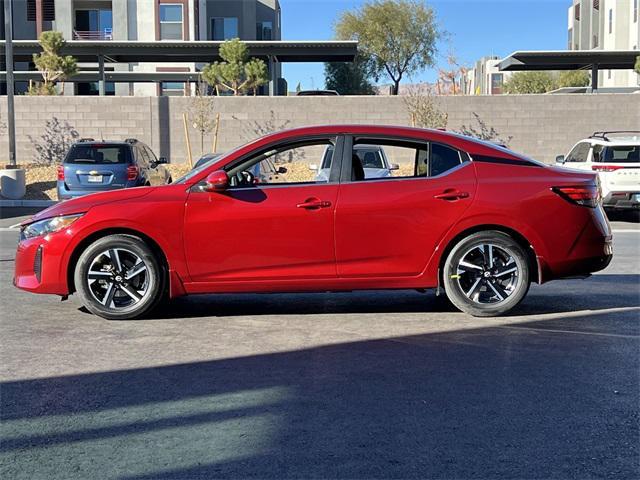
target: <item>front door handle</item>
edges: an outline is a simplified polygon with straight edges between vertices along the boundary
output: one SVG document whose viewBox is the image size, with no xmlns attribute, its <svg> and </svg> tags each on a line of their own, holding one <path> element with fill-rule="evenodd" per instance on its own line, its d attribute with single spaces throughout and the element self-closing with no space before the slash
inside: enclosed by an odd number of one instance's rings
<svg viewBox="0 0 640 480">
<path fill-rule="evenodd" d="M 453 201 L 469 197 L 469 193 L 467 192 L 460 191 L 456 189 L 447 189 L 441 193 L 434 196 L 435 199 L 440 199 L 449 201 Z"/>
<path fill-rule="evenodd" d="M 327 208 L 331 206 L 331 201 L 324 201 L 314 197 L 312 198 L 307 198 L 304 202 L 297 204 L 297 208 L 314 209 Z"/>
</svg>

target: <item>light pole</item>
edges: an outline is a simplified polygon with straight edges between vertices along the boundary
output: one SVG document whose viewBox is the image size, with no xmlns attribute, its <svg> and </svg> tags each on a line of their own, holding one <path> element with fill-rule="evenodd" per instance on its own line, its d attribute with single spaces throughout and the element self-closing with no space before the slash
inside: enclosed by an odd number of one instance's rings
<svg viewBox="0 0 640 480">
<path fill-rule="evenodd" d="M 14 76 L 13 71 L 14 63 L 13 59 L 12 30 L 13 23 L 12 16 L 12 0 L 4 0 L 5 38 L 5 55 L 6 71 L 8 123 L 9 153 L 9 167 L 16 167 L 15 121 L 14 98 Z"/>
</svg>

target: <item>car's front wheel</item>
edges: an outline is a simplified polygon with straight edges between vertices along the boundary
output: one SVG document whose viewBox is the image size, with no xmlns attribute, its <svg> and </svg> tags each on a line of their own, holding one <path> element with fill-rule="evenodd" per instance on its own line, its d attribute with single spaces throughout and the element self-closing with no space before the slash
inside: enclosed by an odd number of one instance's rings
<svg viewBox="0 0 640 480">
<path fill-rule="evenodd" d="M 525 296 L 530 286 L 530 269 L 526 251 L 510 236 L 500 231 L 486 231 L 473 234 L 461 240 L 449 253 L 443 271 L 443 282 L 447 296 L 456 307 L 468 314 L 480 317 L 498 316 L 512 310 Z"/>
<path fill-rule="evenodd" d="M 76 265 L 74 276 L 75 285 L 85 307 L 94 314 L 110 320 L 126 320 L 140 317 L 149 312 L 161 299 L 164 288 L 164 274 L 162 266 L 149 246 L 140 238 L 130 235 L 116 234 L 100 238 L 86 248 L 80 256 Z"/>
</svg>

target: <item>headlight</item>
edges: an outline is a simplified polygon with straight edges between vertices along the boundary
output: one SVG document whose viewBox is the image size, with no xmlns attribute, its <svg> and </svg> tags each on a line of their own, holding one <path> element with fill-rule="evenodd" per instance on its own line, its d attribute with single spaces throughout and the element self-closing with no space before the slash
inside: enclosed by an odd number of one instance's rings
<svg viewBox="0 0 640 480">
<path fill-rule="evenodd" d="M 73 214 L 75 215 L 59 216 L 35 222 L 24 226 L 21 230 L 21 240 L 23 240 L 44 235 L 62 230 L 68 227 L 84 214 Z"/>
</svg>

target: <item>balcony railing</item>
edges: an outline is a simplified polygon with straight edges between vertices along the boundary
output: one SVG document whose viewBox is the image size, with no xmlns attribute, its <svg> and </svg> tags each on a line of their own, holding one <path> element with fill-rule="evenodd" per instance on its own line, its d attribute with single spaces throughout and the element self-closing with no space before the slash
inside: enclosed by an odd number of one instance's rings
<svg viewBox="0 0 640 480">
<path fill-rule="evenodd" d="M 73 30 L 73 40 L 92 40 L 96 41 L 113 40 L 113 33 L 111 28 L 106 28 L 99 31 L 81 31 Z"/>
</svg>

